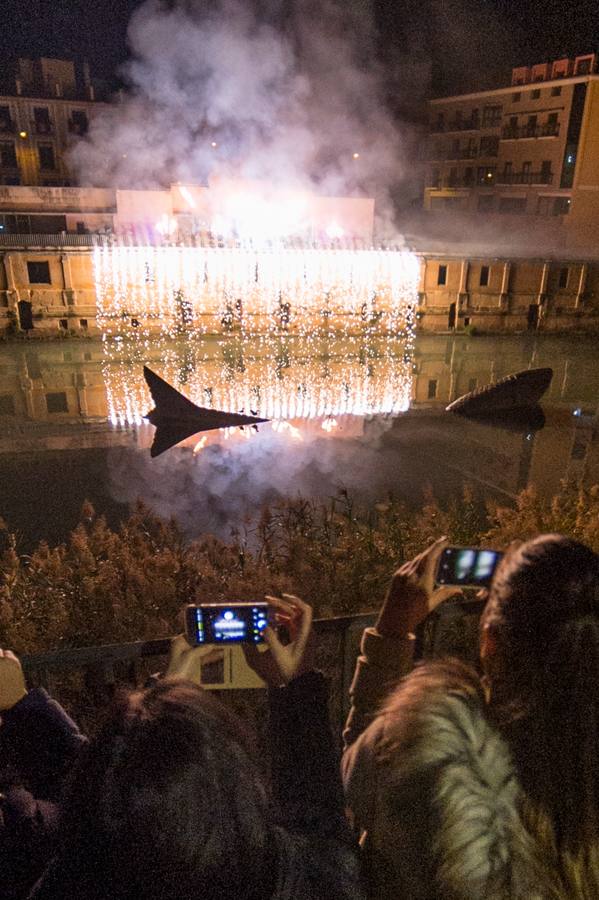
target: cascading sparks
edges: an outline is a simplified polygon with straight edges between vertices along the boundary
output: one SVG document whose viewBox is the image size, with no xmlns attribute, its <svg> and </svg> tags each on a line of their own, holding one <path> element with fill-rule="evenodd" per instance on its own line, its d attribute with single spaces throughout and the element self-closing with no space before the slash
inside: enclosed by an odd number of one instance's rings
<svg viewBox="0 0 599 900">
<path fill-rule="evenodd" d="M 326 433 L 337 429 L 337 417 L 399 412 L 409 407 L 411 391 L 411 362 L 419 267 L 418 257 L 408 251 L 298 248 L 284 247 L 272 248 L 128 245 L 122 243 L 95 247 L 95 269 L 99 324 L 104 333 L 105 369 L 110 421 L 119 425 L 139 424 L 151 401 L 139 373 L 142 365 L 156 359 L 155 370 L 199 405 L 230 411 L 253 411 L 274 421 L 320 419 Z"/>
<path fill-rule="evenodd" d="M 410 251 L 330 249 L 279 247 L 256 249 L 244 247 L 216 247 L 111 243 L 96 247 L 94 259 L 98 315 L 96 321 L 106 336 L 135 332 L 142 335 L 217 334 L 238 331 L 244 334 L 263 334 L 282 330 L 305 335 L 324 325 L 338 332 L 352 333 L 376 325 L 377 330 L 395 333 L 411 331 L 416 304 L 419 261 Z"/>
</svg>

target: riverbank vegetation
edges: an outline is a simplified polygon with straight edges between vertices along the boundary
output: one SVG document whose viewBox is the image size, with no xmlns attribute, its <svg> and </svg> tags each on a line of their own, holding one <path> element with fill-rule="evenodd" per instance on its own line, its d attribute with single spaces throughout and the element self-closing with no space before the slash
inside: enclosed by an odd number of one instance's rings
<svg viewBox="0 0 599 900">
<path fill-rule="evenodd" d="M 481 506 L 469 492 L 446 508 L 429 496 L 418 512 L 391 497 L 368 510 L 360 509 L 344 491 L 324 505 L 297 498 L 263 510 L 259 518 L 223 542 L 209 535 L 188 543 L 174 521 L 163 521 L 139 504 L 116 531 L 86 503 L 79 523 L 67 542 L 53 548 L 43 542 L 29 555 L 20 554 L 18 540 L 6 522 L 0 526 L 0 644 L 22 654 L 62 648 L 164 637 L 176 631 L 178 612 L 184 603 L 259 599 L 266 593 L 295 592 L 312 602 L 318 617 L 370 611 L 378 607 L 393 569 L 443 533 L 456 544 L 483 544 L 498 548 L 540 532 L 557 531 L 574 536 L 599 551 L 599 486 L 586 490 L 568 484 L 549 502 L 529 489 L 520 494 L 515 507 Z"/>
</svg>

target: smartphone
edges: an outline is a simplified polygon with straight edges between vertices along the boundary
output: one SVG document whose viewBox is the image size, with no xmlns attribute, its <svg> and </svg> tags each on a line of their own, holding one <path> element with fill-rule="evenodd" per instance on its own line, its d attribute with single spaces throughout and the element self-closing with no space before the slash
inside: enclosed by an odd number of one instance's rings
<svg viewBox="0 0 599 900">
<path fill-rule="evenodd" d="M 502 552 L 488 549 L 459 547 L 448 547 L 443 550 L 440 558 L 435 579 L 437 584 L 477 588 L 485 588 L 489 586 L 498 565 L 503 556 Z"/>
<path fill-rule="evenodd" d="M 254 603 L 212 604 L 188 605 L 186 609 L 186 637 L 189 644 L 193 646 L 221 643 L 262 643 L 264 639 L 262 633 L 268 622 L 268 604 L 264 602 Z"/>
</svg>

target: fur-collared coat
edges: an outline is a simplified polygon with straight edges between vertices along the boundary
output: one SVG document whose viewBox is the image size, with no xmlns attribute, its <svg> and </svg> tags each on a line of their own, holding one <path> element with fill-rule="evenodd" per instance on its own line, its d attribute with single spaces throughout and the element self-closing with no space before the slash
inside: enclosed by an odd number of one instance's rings
<svg viewBox="0 0 599 900">
<path fill-rule="evenodd" d="M 382 900 L 537 900 L 548 898 L 599 898 L 599 854 L 596 846 L 587 848 L 582 860 L 562 859 L 537 818 L 529 818 L 526 826 L 526 801 L 507 741 L 489 720 L 480 681 L 474 672 L 456 661 L 438 662 L 418 667 L 399 684 L 373 719 L 389 685 L 410 670 L 411 648 L 406 640 L 398 643 L 367 628 L 352 688 L 353 705 L 344 735 L 346 744 L 342 769 L 347 801 L 363 834 L 367 878 L 370 896 Z"/>
</svg>

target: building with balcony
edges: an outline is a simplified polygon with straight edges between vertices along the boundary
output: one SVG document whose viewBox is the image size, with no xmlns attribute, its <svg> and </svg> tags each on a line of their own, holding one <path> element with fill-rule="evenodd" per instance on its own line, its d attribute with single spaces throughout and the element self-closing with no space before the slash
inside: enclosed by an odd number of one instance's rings
<svg viewBox="0 0 599 900">
<path fill-rule="evenodd" d="M 431 100 L 430 105 L 424 204 L 426 210 L 459 209 L 469 213 L 527 215 L 556 218 L 585 230 L 599 225 L 599 88 L 598 55 L 587 55 L 513 69 L 510 85 L 496 89 Z"/>
<path fill-rule="evenodd" d="M 38 60 L 19 59 L 12 74 L 0 82 L 0 185 L 69 186 L 73 181 L 66 155 L 73 143 L 86 134 L 93 115 L 104 104 L 97 99 L 98 95 L 86 63 L 79 72 L 74 63 L 66 60 L 42 58 Z"/>
</svg>

